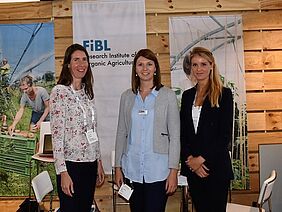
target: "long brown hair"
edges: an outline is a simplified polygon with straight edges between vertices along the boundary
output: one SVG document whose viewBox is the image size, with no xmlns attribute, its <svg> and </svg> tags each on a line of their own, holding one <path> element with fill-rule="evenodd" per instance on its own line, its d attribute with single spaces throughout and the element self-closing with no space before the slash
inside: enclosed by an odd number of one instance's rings
<svg viewBox="0 0 282 212">
<path fill-rule="evenodd" d="M 71 59 L 72 54 L 76 51 L 79 50 L 79 51 L 83 51 L 86 55 L 87 56 L 88 68 L 85 75 L 82 79 L 82 84 L 83 82 L 85 86 L 84 87 L 85 92 L 89 98 L 89 99 L 93 99 L 94 98 L 93 85 L 93 77 L 89 61 L 89 55 L 85 48 L 82 45 L 78 44 L 72 44 L 67 48 L 65 52 L 63 64 L 61 73 L 60 74 L 57 84 L 60 84 L 68 86 L 73 82 L 73 78 L 70 71 L 69 66 Z"/>
<path fill-rule="evenodd" d="M 142 56 L 148 59 L 153 61 L 155 65 L 156 69 L 154 76 L 153 83 L 153 88 L 154 86 L 156 90 L 158 90 L 163 86 L 161 83 L 161 76 L 159 63 L 157 58 L 153 52 L 149 49 L 142 49 L 138 51 L 134 58 L 133 64 L 132 67 L 132 81 L 131 79 L 132 90 L 136 95 L 138 90 L 140 86 L 140 79 L 137 75 L 136 71 L 136 67 L 137 59 Z"/>
<path fill-rule="evenodd" d="M 200 56 L 206 59 L 212 66 L 209 77 L 209 83 L 207 93 L 212 107 L 219 107 L 219 99 L 222 93 L 223 84 L 222 83 L 219 72 L 215 63 L 215 59 L 211 51 L 205 48 L 201 47 L 196 47 L 194 48 L 193 48 L 189 55 L 184 59 L 183 66 L 184 70 L 187 75 L 191 75 L 192 74 L 191 69 L 191 62 L 192 58 L 196 55 Z"/>
</svg>

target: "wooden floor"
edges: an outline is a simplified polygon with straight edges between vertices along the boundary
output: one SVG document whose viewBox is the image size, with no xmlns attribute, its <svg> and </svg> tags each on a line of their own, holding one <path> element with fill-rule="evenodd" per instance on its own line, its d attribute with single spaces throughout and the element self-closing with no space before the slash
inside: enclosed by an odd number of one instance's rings
<svg viewBox="0 0 282 212">
<path fill-rule="evenodd" d="M 107 182 L 110 179 L 106 179 L 104 185 L 100 188 L 96 188 L 95 199 L 101 212 L 113 212 L 112 201 L 112 195 L 111 184 Z M 24 198 L 16 198 L 0 197 L 0 212 L 14 212 L 18 209 L 20 204 L 23 202 Z M 236 192 L 232 192 L 231 198 L 232 202 L 247 205 L 251 205 L 252 201 L 256 201 L 258 194 L 251 193 L 247 191 L 238 191 Z M 166 208 L 166 212 L 176 212 L 180 211 L 181 199 L 181 189 L 178 189 L 174 195 L 169 197 Z M 129 212 L 129 205 L 118 205 L 116 212 Z M 49 205 L 48 200 L 47 198 L 42 207 L 48 211 Z M 59 203 L 57 197 L 53 202 L 53 207 L 59 207 Z M 189 212 L 191 211 L 191 204 L 189 204 Z M 216 196 L 216 190 L 215 193 Z"/>
</svg>

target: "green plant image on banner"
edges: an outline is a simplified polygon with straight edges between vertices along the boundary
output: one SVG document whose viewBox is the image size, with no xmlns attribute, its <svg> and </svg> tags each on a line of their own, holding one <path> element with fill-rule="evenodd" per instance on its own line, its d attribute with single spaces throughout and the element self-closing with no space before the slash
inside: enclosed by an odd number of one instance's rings
<svg viewBox="0 0 282 212">
<path fill-rule="evenodd" d="M 25 105 L 23 114 L 16 126 L 12 137 L 8 132 L 8 127 L 12 124 L 19 109 L 23 92 L 20 88 L 20 81 L 23 77 L 27 76 L 31 77 L 32 82 L 30 87 L 44 88 L 49 94 L 55 82 L 54 31 L 54 25 L 51 21 L 50 23 L 14 24 L 0 24 L 0 79 L 0 125 L 1 129 L 0 138 L 0 196 L 28 196 L 30 192 L 30 179 L 34 177 L 39 172 L 43 170 L 48 170 L 51 176 L 55 187 L 55 171 L 52 163 L 39 163 L 31 158 L 38 150 L 39 131 L 32 130 L 30 126 L 32 107 L 27 104 Z"/>
</svg>

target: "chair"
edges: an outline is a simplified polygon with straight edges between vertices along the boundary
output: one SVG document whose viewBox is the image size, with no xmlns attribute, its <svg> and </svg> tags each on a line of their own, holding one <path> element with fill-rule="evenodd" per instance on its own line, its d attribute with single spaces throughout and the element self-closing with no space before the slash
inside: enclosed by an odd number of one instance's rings
<svg viewBox="0 0 282 212">
<path fill-rule="evenodd" d="M 272 192 L 273 186 L 276 180 L 277 176 L 277 172 L 274 170 L 272 170 L 270 177 L 265 180 L 260 190 L 259 199 L 258 197 L 257 207 L 246 206 L 232 203 L 228 203 L 227 206 L 227 212 L 239 212 L 237 211 L 244 212 L 265 212 L 265 209 L 262 208 L 263 204 L 268 201 L 269 211 L 270 212 L 272 211 L 271 206 L 271 199 L 270 199 Z"/>
<path fill-rule="evenodd" d="M 47 171 L 43 171 L 32 179 L 32 185 L 35 196 L 38 203 L 41 203 L 45 196 L 50 193 L 50 207 L 49 212 L 53 211 L 52 206 L 52 202 L 53 186 L 48 172 Z M 57 210 L 58 209 L 54 210 L 57 211 Z"/>
<path fill-rule="evenodd" d="M 53 187 L 51 179 L 49 174 L 48 171 L 44 171 L 42 172 L 32 179 L 32 185 L 36 199 L 37 203 L 41 203 L 45 196 L 50 193 L 50 205 L 49 212 L 56 211 L 54 212 L 59 212 L 60 210 L 59 208 L 53 209 L 52 210 L 53 191 Z M 94 199 L 90 212 L 100 212 L 100 211 L 95 200 Z"/>
<path fill-rule="evenodd" d="M 111 155 L 112 171 L 111 177 L 111 181 L 108 182 L 112 184 L 111 188 L 112 186 L 112 200 L 113 208 L 113 212 L 116 212 L 116 206 L 119 205 L 129 205 L 129 202 L 128 202 L 122 198 L 119 198 L 118 191 L 118 187 L 115 183 L 115 151 L 112 151 Z M 119 199 L 121 200 L 118 200 Z"/>
<path fill-rule="evenodd" d="M 181 189 L 181 197 L 180 212 L 186 212 L 190 211 L 188 210 L 189 206 L 188 204 L 189 198 L 189 188 L 188 184 L 187 179 L 185 176 L 179 175 L 178 176 L 178 187 L 182 188 Z M 192 207 L 192 212 L 193 212 L 193 205 Z"/>
<path fill-rule="evenodd" d="M 31 159 L 29 162 L 30 173 L 29 176 L 29 197 L 31 197 L 31 182 L 32 178 L 31 174 L 32 170 L 32 159 L 34 159 L 36 163 L 36 165 L 37 175 L 39 172 L 39 165 L 43 163 L 52 163 L 55 161 L 53 157 L 50 157 L 50 154 L 44 154 L 45 151 L 44 150 L 45 148 L 49 150 L 51 145 L 50 143 L 51 141 L 49 136 L 47 140 L 48 140 L 48 144 L 46 146 L 45 142 L 46 134 L 47 135 L 51 135 L 50 122 L 42 122 L 40 126 L 40 134 L 38 150 L 31 158 Z M 52 146 L 51 147 L 52 149 Z"/>
</svg>

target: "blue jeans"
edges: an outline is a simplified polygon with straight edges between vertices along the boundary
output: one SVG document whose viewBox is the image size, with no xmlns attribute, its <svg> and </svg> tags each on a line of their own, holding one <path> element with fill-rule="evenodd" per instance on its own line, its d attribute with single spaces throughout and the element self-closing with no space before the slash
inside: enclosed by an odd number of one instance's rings
<svg viewBox="0 0 282 212">
<path fill-rule="evenodd" d="M 40 119 L 44 112 L 40 112 L 32 111 L 32 113 L 30 123 L 31 124 L 35 125 Z M 44 120 L 44 121 L 48 121 L 50 120 L 49 113 Z"/>
</svg>

